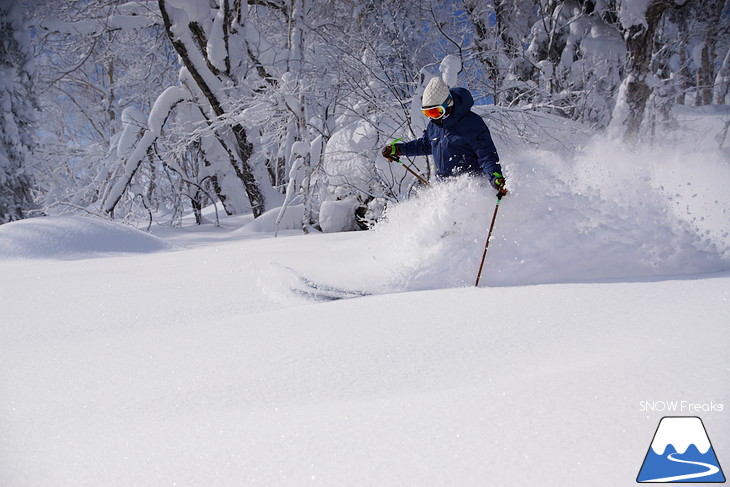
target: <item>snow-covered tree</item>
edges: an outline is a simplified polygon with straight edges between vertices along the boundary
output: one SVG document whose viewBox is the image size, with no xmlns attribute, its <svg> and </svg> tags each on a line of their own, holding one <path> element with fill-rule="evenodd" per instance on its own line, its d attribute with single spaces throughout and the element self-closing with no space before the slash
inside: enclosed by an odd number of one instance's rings
<svg viewBox="0 0 730 487">
<path fill-rule="evenodd" d="M 81 211 L 97 214 L 109 189 L 109 182 L 115 180 L 118 170 L 116 147 L 122 128 L 122 112 L 129 107 L 148 112 L 156 95 L 173 80 L 171 45 L 167 41 L 161 19 L 149 1 L 113 2 L 102 0 L 38 0 L 31 11 L 38 77 L 39 101 L 43 122 L 37 154 L 44 162 L 37 175 L 43 198 L 41 204 L 51 212 Z M 133 212 L 131 205 L 124 212 Z"/>
<path fill-rule="evenodd" d="M 33 208 L 33 200 L 32 193 L 34 181 L 30 168 L 33 145 L 34 105 L 32 50 L 30 46 L 28 32 L 22 18 L 22 4 L 11 0 L 0 0 L 0 80 L 0 224 L 26 217 L 29 210 Z"/>
<path fill-rule="evenodd" d="M 599 127 L 607 125 L 610 119 L 614 96 L 620 83 L 625 47 L 620 31 L 615 24 L 615 11 L 612 3 L 575 0 L 560 2 L 552 0 L 498 0 L 487 2 L 462 0 L 474 30 L 474 41 L 470 49 L 489 79 L 488 92 L 495 104 L 503 106 L 517 106 L 551 112 Z"/>
<path fill-rule="evenodd" d="M 652 69 L 655 51 L 655 36 L 665 13 L 668 9 L 678 7 L 677 3 L 665 0 L 654 0 L 647 2 L 623 3 L 618 11 L 626 42 L 627 52 L 624 75 L 612 119 L 612 130 L 630 145 L 635 145 L 638 140 L 645 114 L 647 103 L 652 93 L 652 83 L 654 76 Z"/>
<path fill-rule="evenodd" d="M 175 49 L 181 65 L 179 86 L 188 93 L 185 103 L 193 104 L 198 110 L 185 110 L 195 118 L 181 121 L 180 116 L 164 117 L 168 132 L 183 130 L 187 132 L 176 149 L 167 145 L 171 151 L 179 153 L 186 147 L 197 147 L 201 150 L 202 174 L 213 185 L 216 195 L 230 214 L 250 211 L 257 217 L 278 199 L 275 189 L 286 183 L 288 148 L 296 139 L 305 140 L 308 122 L 304 94 L 311 88 L 304 76 L 305 52 L 303 37 L 308 30 L 307 16 L 312 9 L 308 2 L 297 0 L 286 2 L 243 2 L 231 0 L 219 0 L 207 2 L 180 0 L 159 0 L 158 5 L 167 35 Z M 143 156 L 124 161 L 125 171 L 117 181 L 104 210 L 111 211 L 132 183 L 137 170 L 144 160 Z M 165 131 L 164 123 L 157 137 L 147 138 L 151 145 L 135 151 L 138 156 L 153 148 Z M 161 105 L 172 110 L 178 106 L 161 101 Z M 162 153 L 162 159 L 169 164 L 169 153 Z"/>
<path fill-rule="evenodd" d="M 348 2 L 335 1 L 327 19 L 317 31 L 318 57 L 314 64 L 330 80 L 318 100 L 328 100 L 323 146 L 323 157 L 313 173 L 314 196 L 324 212 L 318 216 L 328 222 L 343 221 L 339 214 L 343 210 L 349 211 L 351 219 L 344 227 L 364 226 L 381 212 L 384 201 L 395 201 L 407 196 L 415 179 L 401 167 L 389 163 L 379 155 L 380 146 L 397 138 L 420 136 L 426 124 L 419 110 L 420 91 L 435 71 L 446 50 L 436 40 L 445 40 L 440 29 L 450 29 L 454 26 L 453 14 L 441 2 L 427 6 L 408 3 L 401 4 L 380 0 L 368 0 L 357 4 L 354 10 Z M 428 176 L 431 168 L 427 162 L 419 162 L 415 170 Z M 451 50 L 459 45 L 447 40 Z M 332 211 L 336 211 L 339 217 L 333 218 Z"/>
<path fill-rule="evenodd" d="M 531 27 L 536 22 L 538 10 L 533 0 L 496 0 L 487 2 L 475 0 L 462 0 L 470 22 L 473 28 L 473 41 L 470 48 L 489 82 L 488 92 L 494 104 L 501 105 L 517 105 L 531 101 L 531 93 L 534 89 L 533 79 L 535 70 L 532 62 L 525 57 L 524 44 L 529 37 Z"/>
<path fill-rule="evenodd" d="M 702 12 L 705 26 L 704 33 L 699 49 L 699 64 L 697 72 L 697 92 L 695 105 L 711 105 L 713 96 L 713 87 L 715 80 L 716 67 L 718 63 L 718 42 L 722 26 L 723 12 L 725 2 L 717 0 L 702 0 L 694 3 L 700 4 L 696 10 Z M 727 11 L 725 20 L 726 30 L 730 15 L 730 11 Z"/>
<path fill-rule="evenodd" d="M 540 1 L 541 17 L 533 24 L 526 56 L 538 69 L 538 89 L 532 103 L 549 107 L 550 111 L 600 127 L 607 125 L 610 119 L 613 99 L 621 79 L 620 68 L 626 50 L 620 34 L 612 22 L 612 10 L 604 3 L 600 5 L 590 1 L 569 0 L 565 2 Z"/>
</svg>

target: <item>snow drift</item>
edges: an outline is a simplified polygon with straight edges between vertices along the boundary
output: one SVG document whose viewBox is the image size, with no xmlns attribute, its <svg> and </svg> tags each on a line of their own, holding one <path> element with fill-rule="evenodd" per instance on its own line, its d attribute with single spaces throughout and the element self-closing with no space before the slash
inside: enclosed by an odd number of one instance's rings
<svg viewBox="0 0 730 487">
<path fill-rule="evenodd" d="M 77 217 L 41 217 L 14 222 L 0 226 L 0 259 L 34 258 L 53 259 L 75 259 L 119 253 L 145 253 L 170 250 L 174 247 L 168 242 L 147 233 L 123 224 L 98 219 Z"/>
</svg>

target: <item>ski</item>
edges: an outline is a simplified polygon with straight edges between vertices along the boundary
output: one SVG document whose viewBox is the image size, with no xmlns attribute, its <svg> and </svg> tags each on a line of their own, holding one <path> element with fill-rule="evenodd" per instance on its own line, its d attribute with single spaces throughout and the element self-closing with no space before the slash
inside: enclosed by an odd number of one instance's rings
<svg viewBox="0 0 730 487">
<path fill-rule="evenodd" d="M 291 289 L 293 293 L 314 300 L 323 302 L 367 296 L 370 294 L 360 290 L 345 289 L 333 286 L 327 284 L 319 283 L 297 274 L 298 282 L 301 286 L 294 287 Z"/>
</svg>

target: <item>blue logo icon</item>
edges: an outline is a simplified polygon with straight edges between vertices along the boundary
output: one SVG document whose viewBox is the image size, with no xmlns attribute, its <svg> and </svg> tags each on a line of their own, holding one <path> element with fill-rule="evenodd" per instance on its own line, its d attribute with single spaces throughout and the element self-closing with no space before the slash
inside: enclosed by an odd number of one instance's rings
<svg viewBox="0 0 730 487">
<path fill-rule="evenodd" d="M 638 483 L 668 483 L 672 482 L 685 483 L 699 482 L 706 483 L 724 483 L 726 480 L 708 436 L 703 423 L 699 417 L 663 417 L 660 421 L 637 478 Z"/>
</svg>

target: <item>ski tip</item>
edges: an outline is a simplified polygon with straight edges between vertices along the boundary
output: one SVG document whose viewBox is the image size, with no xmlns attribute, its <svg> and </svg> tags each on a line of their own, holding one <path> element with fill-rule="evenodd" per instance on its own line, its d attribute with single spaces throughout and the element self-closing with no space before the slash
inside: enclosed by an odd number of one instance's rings
<svg viewBox="0 0 730 487">
<path fill-rule="evenodd" d="M 297 275 L 297 284 L 290 289 L 293 293 L 311 300 L 321 302 L 333 301 L 367 296 L 370 294 L 361 290 L 346 289 L 314 281 L 301 275 Z"/>
</svg>

